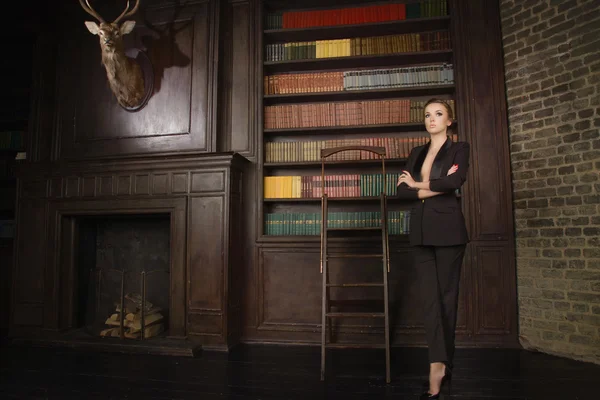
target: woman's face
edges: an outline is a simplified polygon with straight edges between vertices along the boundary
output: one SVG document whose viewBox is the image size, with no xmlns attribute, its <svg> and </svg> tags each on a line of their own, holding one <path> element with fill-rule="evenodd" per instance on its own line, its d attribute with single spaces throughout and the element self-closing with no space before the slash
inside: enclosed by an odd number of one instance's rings
<svg viewBox="0 0 600 400">
<path fill-rule="evenodd" d="M 432 135 L 438 134 L 443 132 L 445 133 L 448 127 L 451 125 L 452 121 L 449 117 L 448 112 L 446 108 L 443 104 L 437 103 L 432 103 L 427 106 L 425 110 L 425 118 L 424 120 L 427 131 Z"/>
</svg>

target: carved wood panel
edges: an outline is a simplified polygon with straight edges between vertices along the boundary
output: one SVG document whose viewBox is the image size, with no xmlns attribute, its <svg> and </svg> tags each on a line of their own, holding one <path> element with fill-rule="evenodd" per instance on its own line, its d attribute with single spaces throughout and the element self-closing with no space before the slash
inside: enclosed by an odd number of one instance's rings
<svg viewBox="0 0 600 400">
<path fill-rule="evenodd" d="M 231 151 L 235 151 L 251 159 L 256 156 L 256 118 L 258 114 L 255 101 L 257 92 L 260 93 L 260 88 L 257 84 L 255 65 L 255 58 L 258 51 L 256 43 L 252 38 L 254 37 L 254 30 L 257 24 L 254 11 L 255 11 L 254 1 L 233 1 L 231 5 L 232 35 L 232 61 L 231 80 L 232 84 L 231 107 Z"/>
<path fill-rule="evenodd" d="M 278 250 L 274 249 L 259 249 L 259 271 L 258 278 L 259 286 L 258 315 L 259 329 L 275 329 L 314 330 L 320 322 L 321 294 L 321 276 L 319 272 L 319 256 L 318 249 L 304 249 L 298 252 L 291 249 Z"/>
<path fill-rule="evenodd" d="M 258 0 L 228 0 L 222 2 L 222 17 L 219 26 L 220 32 L 219 99 L 219 125 L 218 148 L 222 151 L 235 151 L 255 162 L 257 154 L 257 134 L 259 130 L 257 125 L 260 115 L 258 105 L 261 94 L 261 82 L 257 78 L 260 74 L 256 68 L 260 69 L 260 43 L 255 39 L 260 37 L 259 33 L 260 26 L 257 16 Z"/>
<path fill-rule="evenodd" d="M 190 206 L 189 219 L 190 233 L 188 237 L 189 245 L 192 250 L 190 254 L 189 279 L 189 293 L 188 306 L 190 311 L 203 312 L 201 311 L 219 312 L 223 311 L 222 297 L 223 293 L 223 244 L 224 234 L 221 219 L 225 206 L 223 196 L 195 196 L 190 198 Z"/>
<path fill-rule="evenodd" d="M 44 201 L 39 199 L 25 199 L 20 202 L 17 217 L 21 225 L 25 227 L 25 231 L 18 233 L 29 239 L 26 241 L 21 241 L 17 243 L 16 252 L 16 261 L 24 267 L 16 270 L 13 278 L 14 284 L 20 289 L 15 291 L 13 299 L 17 305 L 25 302 L 30 304 L 37 303 L 42 304 L 44 301 L 44 269 L 46 261 L 44 257 L 44 247 L 46 233 L 39 221 L 45 221 L 47 213 L 45 206 Z M 32 246 L 35 242 L 37 251 L 32 251 Z"/>
<path fill-rule="evenodd" d="M 216 49 L 218 35 L 214 33 L 217 9 L 215 0 L 188 5 L 177 3 L 165 8 L 141 8 L 136 17 L 138 25 L 132 34 L 125 36 L 125 48 L 143 48 L 152 61 L 154 72 L 154 92 L 147 105 L 137 112 L 128 112 L 119 106 L 108 86 L 105 70 L 100 62 L 100 50 L 97 38 L 85 30 L 82 16 L 78 13 L 64 25 L 65 35 L 72 38 L 59 48 L 59 102 L 57 132 L 57 158 L 69 159 L 142 153 L 168 152 L 185 150 L 204 151 L 215 151 L 216 109 L 215 103 L 216 67 L 218 60 Z M 73 3 L 73 7 L 79 7 L 78 3 Z"/>
<path fill-rule="evenodd" d="M 259 247 L 258 298 L 257 323 L 258 331 L 303 332 L 311 332 L 320 331 L 321 295 L 321 282 L 322 276 L 319 271 L 319 248 L 314 246 L 301 248 L 279 247 Z M 420 337 L 424 342 L 424 332 L 422 311 L 420 307 L 423 290 L 418 284 L 410 247 L 401 246 L 392 249 L 391 270 L 389 275 L 390 313 L 391 334 L 400 342 L 406 342 L 407 336 Z M 360 259 L 331 260 L 329 282 L 380 282 L 382 278 L 381 264 L 376 261 Z M 367 307 L 371 305 L 382 307 L 383 296 L 380 288 L 358 288 L 348 289 L 330 288 L 331 299 L 342 307 Z M 469 269 L 463 267 L 459 297 L 459 308 L 457 326 L 457 334 L 470 334 L 468 310 L 477 308 L 468 276 Z M 383 321 L 350 319 L 338 322 L 340 331 L 350 333 L 383 332 Z M 266 337 L 261 333 L 256 333 L 258 337 Z"/>
<path fill-rule="evenodd" d="M 508 258 L 511 251 L 510 247 L 503 243 L 495 245 L 483 243 L 474 246 L 473 254 L 477 268 L 473 270 L 476 287 L 476 302 L 478 306 L 474 318 L 476 333 L 481 335 L 485 334 L 489 335 L 514 333 L 516 310 L 516 293 L 511 269 L 506 266 L 511 264 Z"/>
<path fill-rule="evenodd" d="M 471 144 L 471 171 L 466 186 L 466 213 L 470 227 L 471 240 L 507 240 L 513 236 L 512 227 L 511 188 L 509 179 L 510 163 L 508 156 L 508 140 L 506 104 L 504 90 L 501 39 L 498 4 L 489 5 L 481 2 L 471 1 L 465 2 L 454 0 L 452 9 L 453 13 L 453 44 L 456 59 L 462 61 L 456 65 L 457 114 L 459 134 Z"/>
</svg>

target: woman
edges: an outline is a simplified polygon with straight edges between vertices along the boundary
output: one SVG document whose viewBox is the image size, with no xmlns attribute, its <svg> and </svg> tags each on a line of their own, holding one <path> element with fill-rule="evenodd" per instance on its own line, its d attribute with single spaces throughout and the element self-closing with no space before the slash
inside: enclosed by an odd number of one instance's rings
<svg viewBox="0 0 600 400">
<path fill-rule="evenodd" d="M 469 145 L 464 142 L 453 143 L 447 135 L 453 120 L 452 109 L 445 100 L 431 99 L 426 103 L 424 113 L 424 122 L 431 139 L 428 144 L 413 148 L 407 161 L 406 168 L 398 179 L 397 192 L 399 199 L 414 200 L 414 205 L 411 211 L 410 230 L 410 244 L 415 247 L 415 260 L 422 301 L 430 364 L 429 381 L 429 390 L 422 395 L 420 399 L 438 399 L 443 384 L 450 379 L 453 358 L 460 272 L 468 236 L 459 200 L 455 193 L 465 182 L 469 165 Z"/>
</svg>

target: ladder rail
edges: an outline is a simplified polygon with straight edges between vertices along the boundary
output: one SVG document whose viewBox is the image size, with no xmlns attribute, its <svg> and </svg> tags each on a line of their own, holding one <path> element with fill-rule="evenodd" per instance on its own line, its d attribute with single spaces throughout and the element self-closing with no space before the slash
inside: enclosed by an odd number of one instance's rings
<svg viewBox="0 0 600 400">
<path fill-rule="evenodd" d="M 328 307 L 328 292 L 327 288 L 328 282 L 328 262 L 326 254 L 327 254 L 327 236 L 326 232 L 327 226 L 327 195 L 322 191 L 321 204 L 322 210 L 321 217 L 321 264 L 320 268 L 322 276 L 322 315 L 321 322 L 322 326 L 321 333 L 321 380 L 323 381 L 325 377 L 326 333 L 326 327 Z"/>
<path fill-rule="evenodd" d="M 386 354 L 386 382 L 389 383 L 391 378 L 390 375 L 390 337 L 389 328 L 390 324 L 389 317 L 389 295 L 388 274 L 390 271 L 390 264 L 389 241 L 387 221 L 387 204 L 385 192 L 381 192 L 382 231 L 382 244 L 384 256 L 383 257 L 383 266 L 382 264 L 384 285 L 383 284 L 384 296 L 384 314 L 385 318 L 384 325 L 385 323 L 384 335 Z"/>
</svg>

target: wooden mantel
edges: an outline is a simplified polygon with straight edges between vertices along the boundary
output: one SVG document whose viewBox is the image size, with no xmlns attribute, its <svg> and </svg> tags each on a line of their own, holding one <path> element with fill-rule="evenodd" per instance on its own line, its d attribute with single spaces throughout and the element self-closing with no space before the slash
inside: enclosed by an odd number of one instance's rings
<svg viewBox="0 0 600 400">
<path fill-rule="evenodd" d="M 170 338 L 190 339 L 206 348 L 228 349 L 239 341 L 241 331 L 240 296 L 241 240 L 242 174 L 246 164 L 244 157 L 234 153 L 207 153 L 48 163 L 23 163 L 18 168 L 18 195 L 16 253 L 14 263 L 13 294 L 10 335 L 18 337 L 37 336 L 43 331 L 68 332 L 76 328 L 73 313 L 73 251 L 68 242 L 77 232 L 77 216 L 160 213 L 170 215 L 170 305 L 168 334 Z"/>
</svg>

